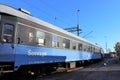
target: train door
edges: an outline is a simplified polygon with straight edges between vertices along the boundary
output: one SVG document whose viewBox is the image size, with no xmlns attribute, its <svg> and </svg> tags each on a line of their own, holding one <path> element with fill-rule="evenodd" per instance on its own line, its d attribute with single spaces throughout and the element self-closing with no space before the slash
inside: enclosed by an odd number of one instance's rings
<svg viewBox="0 0 120 80">
<path fill-rule="evenodd" d="M 15 55 L 14 43 L 15 31 L 16 19 L 15 21 L 16 18 L 12 16 L 7 15 L 3 15 L 2 13 L 1 20 L 1 25 L 0 23 L 1 27 L 0 26 L 1 33 L 1 37 L 0 42 L 1 40 L 0 47 L 0 62 L 1 64 L 0 65 L 5 65 L 7 67 L 11 67 L 6 69 L 14 69 L 14 65 Z"/>
</svg>

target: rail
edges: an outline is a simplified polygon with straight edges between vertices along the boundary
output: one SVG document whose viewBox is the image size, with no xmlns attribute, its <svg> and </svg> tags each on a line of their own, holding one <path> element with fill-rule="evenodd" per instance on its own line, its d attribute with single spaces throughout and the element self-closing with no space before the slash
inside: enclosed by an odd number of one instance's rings
<svg viewBox="0 0 120 80">
<path fill-rule="evenodd" d="M 9 73 L 14 71 L 12 70 L 7 70 L 5 69 L 4 71 L 4 68 L 11 67 L 11 65 L 0 65 L 0 75 L 4 74 L 5 73 Z"/>
</svg>

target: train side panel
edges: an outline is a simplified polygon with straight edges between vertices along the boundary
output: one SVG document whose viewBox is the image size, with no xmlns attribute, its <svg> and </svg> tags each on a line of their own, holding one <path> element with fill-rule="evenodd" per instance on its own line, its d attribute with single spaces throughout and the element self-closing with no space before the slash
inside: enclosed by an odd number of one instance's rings
<svg viewBox="0 0 120 80">
<path fill-rule="evenodd" d="M 86 60 L 97 59 L 101 59 L 101 55 L 98 53 L 94 54 L 96 53 L 92 53 L 77 51 L 70 50 L 56 49 L 52 48 L 36 47 L 28 46 L 20 45 L 16 45 L 15 48 L 16 53 L 15 56 L 15 66 L 19 68 L 21 65 L 25 65 L 40 64 L 46 64 L 51 63 L 64 62 L 79 61 Z"/>
</svg>

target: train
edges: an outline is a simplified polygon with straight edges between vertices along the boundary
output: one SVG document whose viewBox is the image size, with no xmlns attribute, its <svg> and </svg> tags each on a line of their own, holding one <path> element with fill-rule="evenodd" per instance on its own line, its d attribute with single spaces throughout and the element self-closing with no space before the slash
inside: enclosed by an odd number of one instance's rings
<svg viewBox="0 0 120 80">
<path fill-rule="evenodd" d="M 58 67 L 71 68 L 75 68 L 77 64 L 78 65 L 87 61 L 94 61 L 101 60 L 102 58 L 103 49 L 98 45 L 80 37 L 73 34 L 63 29 L 44 21 L 34 17 L 29 12 L 25 10 L 20 8 L 18 9 L 15 8 L 4 4 L 0 4 L 0 74 L 2 74 L 10 72 L 16 72 L 18 71 L 22 73 L 36 74 L 40 74 L 44 72 L 48 72 L 58 68 Z"/>
</svg>

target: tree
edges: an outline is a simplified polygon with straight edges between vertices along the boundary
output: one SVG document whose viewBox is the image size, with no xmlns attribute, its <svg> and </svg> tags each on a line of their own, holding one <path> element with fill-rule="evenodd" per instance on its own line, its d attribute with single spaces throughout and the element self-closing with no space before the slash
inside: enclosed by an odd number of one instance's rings
<svg viewBox="0 0 120 80">
<path fill-rule="evenodd" d="M 120 42 L 117 42 L 115 45 L 115 50 L 118 56 L 119 56 L 119 61 L 120 59 Z"/>
</svg>

